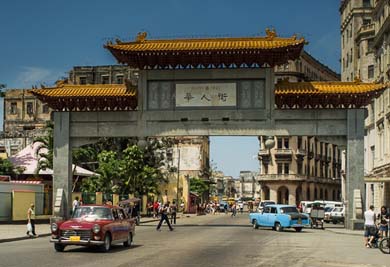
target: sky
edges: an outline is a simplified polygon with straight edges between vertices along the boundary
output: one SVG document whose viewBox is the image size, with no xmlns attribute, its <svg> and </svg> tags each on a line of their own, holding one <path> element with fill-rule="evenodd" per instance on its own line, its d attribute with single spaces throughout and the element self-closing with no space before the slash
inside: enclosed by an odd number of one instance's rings
<svg viewBox="0 0 390 267">
<path fill-rule="evenodd" d="M 265 35 L 265 29 L 269 27 L 274 28 L 279 35 L 287 37 L 297 34 L 304 37 L 309 43 L 305 48 L 310 54 L 335 71 L 340 72 L 340 37 L 339 0 L 215 0 L 146 0 L 140 1 L 118 0 L 65 0 L 3 0 L 0 4 L 0 84 L 6 84 L 7 88 L 30 88 L 34 85 L 51 85 L 57 80 L 68 75 L 68 71 L 74 66 L 116 64 L 115 60 L 103 46 L 108 40 L 119 38 L 124 41 L 134 40 L 137 33 L 145 30 L 148 34 L 147 38 L 226 37 L 239 37 Z M 238 177 L 240 170 L 250 170 L 257 171 L 259 167 L 258 161 L 252 156 L 257 154 L 258 146 L 257 138 L 213 137 L 211 141 L 211 158 L 218 169 L 231 176 Z M 2 105 L 0 115 L 2 119 Z"/>
</svg>

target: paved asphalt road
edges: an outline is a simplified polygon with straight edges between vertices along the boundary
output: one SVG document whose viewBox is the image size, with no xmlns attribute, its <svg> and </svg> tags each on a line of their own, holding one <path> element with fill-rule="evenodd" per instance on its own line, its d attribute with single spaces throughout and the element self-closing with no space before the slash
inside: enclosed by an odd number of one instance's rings
<svg viewBox="0 0 390 267">
<path fill-rule="evenodd" d="M 108 253 L 102 253 L 90 248 L 68 246 L 63 253 L 55 252 L 47 237 L 0 244 L 0 266 L 53 266 L 57 267 L 66 266 L 98 266 L 121 267 L 134 266 L 139 267 L 146 266 L 173 267 L 191 266 L 296 266 L 390 266 L 390 255 L 383 254 L 377 249 L 370 249 L 364 248 L 362 238 L 357 236 L 338 234 L 329 231 L 305 229 L 300 234 L 290 229 L 280 233 L 267 229 L 253 230 L 249 224 L 247 213 L 232 219 L 229 215 L 209 215 L 180 219 L 173 232 L 168 231 L 167 225 L 163 225 L 161 233 L 155 230 L 156 223 L 150 223 L 137 227 L 134 243 L 132 247 L 127 248 L 117 245 Z"/>
</svg>

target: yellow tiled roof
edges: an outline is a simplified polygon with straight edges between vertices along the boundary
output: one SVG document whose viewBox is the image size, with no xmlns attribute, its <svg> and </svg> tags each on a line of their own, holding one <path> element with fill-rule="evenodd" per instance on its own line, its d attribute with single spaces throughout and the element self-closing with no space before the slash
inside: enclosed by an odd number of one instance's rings
<svg viewBox="0 0 390 267">
<path fill-rule="evenodd" d="M 82 85 L 78 85 L 64 84 L 57 87 L 41 89 L 36 89 L 31 91 L 34 95 L 49 97 L 131 97 L 136 96 L 136 88 L 134 87 L 128 89 L 125 84 L 104 84 Z"/>
<path fill-rule="evenodd" d="M 385 89 L 389 85 L 383 84 L 368 83 L 354 82 L 297 82 L 296 83 L 292 82 L 281 81 L 276 84 L 275 89 L 275 94 L 279 95 L 290 94 L 302 95 L 309 94 L 361 94 L 373 92 Z"/>
<path fill-rule="evenodd" d="M 118 39 L 117 44 L 108 43 L 105 47 L 109 49 L 124 51 L 141 52 L 168 51 L 186 51 L 219 50 L 248 50 L 257 49 L 266 50 L 296 46 L 303 44 L 306 42 L 303 38 L 299 39 L 294 36 L 290 38 L 283 38 L 277 37 L 275 31 L 267 30 L 267 36 L 265 37 L 226 38 L 212 38 L 190 39 L 153 40 L 146 40 L 146 33 L 139 33 L 135 42 L 122 42 Z"/>
</svg>

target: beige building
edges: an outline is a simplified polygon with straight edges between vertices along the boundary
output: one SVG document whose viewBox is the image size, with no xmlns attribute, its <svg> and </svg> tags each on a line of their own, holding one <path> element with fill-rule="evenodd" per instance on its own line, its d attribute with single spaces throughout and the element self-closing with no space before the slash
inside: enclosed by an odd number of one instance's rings
<svg viewBox="0 0 390 267">
<path fill-rule="evenodd" d="M 176 137 L 176 143 L 172 149 L 172 161 L 168 163 L 178 171 L 169 174 L 169 180 L 167 184 L 162 184 L 160 190 L 163 202 L 179 200 L 179 203 L 184 203 L 187 208 L 189 204 L 190 182 L 191 178 L 200 178 L 208 181 L 209 177 L 207 172 L 209 164 L 209 138 L 205 136 L 191 136 L 187 137 Z M 208 195 L 203 198 L 207 198 Z"/>
<path fill-rule="evenodd" d="M 13 89 L 5 91 L 4 104 L 4 138 L 0 142 L 0 146 L 4 146 L 9 156 L 15 155 L 17 153 L 22 149 L 33 142 L 34 137 L 44 134 L 43 129 L 46 125 L 47 121 L 51 121 L 51 110 L 48 105 L 43 103 L 30 93 L 29 90 L 21 89 Z"/>
<path fill-rule="evenodd" d="M 351 81 L 356 76 L 365 82 L 374 82 L 389 83 L 390 73 L 390 5 L 389 1 L 381 0 L 346 0 L 341 3 L 340 12 L 341 16 L 342 78 L 343 81 Z M 369 205 L 374 205 L 377 210 L 383 205 L 390 206 L 390 200 L 390 95 L 390 91 L 388 88 L 381 96 L 373 100 L 368 107 L 368 115 L 365 121 L 366 136 L 365 137 L 365 161 L 364 166 L 365 172 L 366 190 L 365 194 L 366 200 L 366 210 Z"/>
<path fill-rule="evenodd" d="M 261 199 L 278 201 L 276 203 L 296 205 L 303 200 L 341 200 L 341 153 L 337 146 L 323 142 L 314 137 L 300 136 L 289 136 L 267 137 L 259 137 L 260 145 L 259 158 L 261 162 L 261 169 L 260 174 L 257 179 L 261 187 Z M 273 143 L 274 147 L 268 150 L 265 143 Z"/>
<path fill-rule="evenodd" d="M 304 50 L 298 59 L 293 61 L 291 60 L 286 64 L 278 66 L 275 66 L 275 81 L 277 82 L 281 80 L 287 79 L 291 82 L 316 81 L 336 81 L 340 80 L 340 75 L 332 70 L 328 67 L 320 62 Z"/>
</svg>

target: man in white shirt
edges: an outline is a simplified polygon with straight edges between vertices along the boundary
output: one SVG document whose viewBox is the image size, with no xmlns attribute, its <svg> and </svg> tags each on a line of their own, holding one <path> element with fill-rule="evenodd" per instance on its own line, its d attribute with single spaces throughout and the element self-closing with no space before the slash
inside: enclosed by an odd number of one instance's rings
<svg viewBox="0 0 390 267">
<path fill-rule="evenodd" d="M 374 211 L 374 207 L 372 204 L 369 209 L 370 210 L 365 211 L 364 215 L 365 221 L 365 230 L 364 235 L 365 245 L 368 249 L 369 248 L 372 246 L 371 242 L 372 242 L 375 236 L 377 230 L 376 227 L 375 223 L 376 217 Z"/>
<path fill-rule="evenodd" d="M 72 208 L 72 212 L 73 214 L 75 210 L 79 205 L 79 198 L 80 197 L 76 196 L 74 202 L 73 200 Z"/>
</svg>

